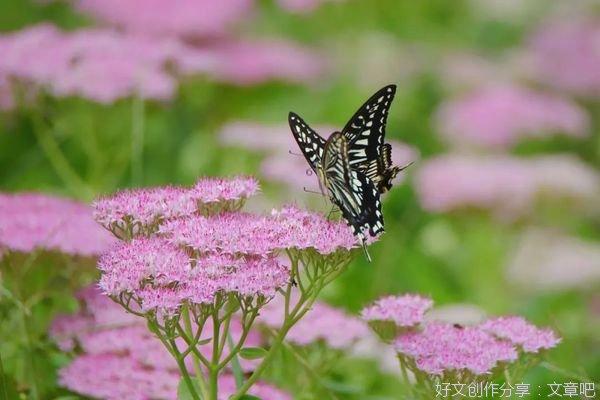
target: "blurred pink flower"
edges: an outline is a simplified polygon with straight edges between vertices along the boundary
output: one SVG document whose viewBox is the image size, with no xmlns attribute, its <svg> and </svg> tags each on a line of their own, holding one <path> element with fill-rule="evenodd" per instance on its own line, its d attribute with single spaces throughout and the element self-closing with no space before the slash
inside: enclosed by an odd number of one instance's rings
<svg viewBox="0 0 600 400">
<path fill-rule="evenodd" d="M 395 346 L 396 350 L 401 354 L 414 360 L 418 369 L 432 375 L 441 375 L 445 372 L 467 371 L 475 375 L 487 375 L 500 362 L 515 361 L 518 355 L 513 345 L 507 342 L 498 340 L 478 327 L 464 327 L 441 323 L 433 322 L 425 325 L 422 331 L 418 332 L 413 331 L 403 334 L 396 339 Z"/>
<path fill-rule="evenodd" d="M 49 24 L 42 24 L 0 36 L 0 50 L 4 56 L 0 59 L 0 79 L 14 78 L 46 89 L 56 96 L 79 96 L 102 103 L 111 103 L 121 98 L 136 95 L 146 98 L 162 100 L 171 98 L 174 94 L 177 86 L 174 76 L 167 72 L 166 66 L 170 62 L 186 73 L 206 72 L 214 69 L 213 57 L 204 50 L 196 49 L 169 38 L 158 39 L 125 34 L 105 29 L 85 29 L 69 32 L 64 32 Z M 35 63 L 29 62 L 35 58 Z"/>
<path fill-rule="evenodd" d="M 599 191 L 599 177 L 595 171 L 570 155 L 558 155 L 540 156 L 533 158 L 520 158 L 508 156 L 472 156 L 450 154 L 427 160 L 421 167 L 417 174 L 416 184 L 421 203 L 426 210 L 438 212 L 447 212 L 471 207 L 491 210 L 500 217 L 514 218 L 531 211 L 539 199 L 570 199 L 585 204 L 592 203 Z"/>
<path fill-rule="evenodd" d="M 190 215 L 197 212 L 204 205 L 213 203 L 243 200 L 257 193 L 259 189 L 258 181 L 251 177 L 235 177 L 228 179 L 206 177 L 200 179 L 193 187 L 178 187 L 168 186 L 127 190 L 121 191 L 111 196 L 98 199 L 93 203 L 94 211 L 94 219 L 108 229 L 112 229 L 115 224 L 125 223 L 146 227 L 154 225 L 165 219 Z"/>
<path fill-rule="evenodd" d="M 118 0 L 81 0 L 76 2 L 76 7 L 80 10 L 103 22 L 137 33 L 158 35 L 156 36 L 175 35 L 187 38 L 196 38 L 220 36 L 226 34 L 230 27 L 237 22 L 248 18 L 251 13 L 253 4 L 253 0 L 221 0 L 216 2 L 209 0 L 182 0 L 175 2 L 164 0 L 129 0 L 125 3 Z"/>
<path fill-rule="evenodd" d="M 433 300 L 417 295 L 406 294 L 401 296 L 391 296 L 383 297 L 377 300 L 372 304 L 364 308 L 361 312 L 361 317 L 367 321 L 393 321 L 397 327 L 411 327 L 419 324 L 423 322 L 425 312 L 433 306 Z"/>
<path fill-rule="evenodd" d="M 179 366 L 164 347 L 158 338 L 148 330 L 144 319 L 124 311 L 122 307 L 111 300 L 96 287 L 91 286 L 82 290 L 79 296 L 82 300 L 81 309 L 77 314 L 67 315 L 60 315 L 53 320 L 49 333 L 50 337 L 55 341 L 63 351 L 73 351 L 77 348 L 89 355 L 111 354 L 128 357 L 143 367 L 177 371 Z M 234 340 L 239 340 L 242 333 L 242 328 L 238 317 L 234 316 L 228 329 Z M 250 331 L 245 341 L 245 346 L 260 346 L 262 342 L 260 334 L 255 331 Z M 200 351 L 208 357 L 212 356 L 212 344 L 198 345 Z M 242 359 L 240 364 L 245 371 L 253 371 L 255 362 Z M 210 319 L 206 324 L 205 328 L 207 332 L 212 332 L 212 325 Z M 186 346 L 182 339 L 176 341 L 183 351 Z M 97 316 L 113 315 L 111 320 Z M 191 360 L 186 360 L 191 370 Z M 201 338 L 210 339 L 209 335 Z"/>
<path fill-rule="evenodd" d="M 509 280 L 529 290 L 566 290 L 576 288 L 593 288 L 600 280 L 600 245 L 594 242 L 581 239 L 548 229 L 532 228 L 524 232 L 507 266 L 507 273 Z"/>
<path fill-rule="evenodd" d="M 101 253 L 114 243 L 114 239 L 93 221 L 91 209 L 86 205 L 72 200 L 35 193 L 22 193 L 12 194 L 0 193 L 0 246 L 13 251 L 24 252 L 30 252 L 40 249 L 62 252 L 68 254 L 88 256 L 94 256 Z"/>
<path fill-rule="evenodd" d="M 558 133 L 578 138 L 585 137 L 589 134 L 589 119 L 583 110 L 574 103 L 554 95 L 509 85 L 501 85 L 484 88 L 458 99 L 453 99 L 443 104 L 439 110 L 437 117 L 438 130 L 446 139 L 456 146 L 469 145 L 494 148 L 508 148 L 523 138 L 543 137 Z"/>
<path fill-rule="evenodd" d="M 88 396 L 110 400 L 147 400 L 155 398 L 177 400 L 177 390 L 180 378 L 178 372 L 170 372 L 162 369 L 148 368 L 138 363 L 132 358 L 114 354 L 100 354 L 98 355 L 82 355 L 77 357 L 68 365 L 59 371 L 59 379 L 60 385 L 65 387 L 72 391 Z"/>
<path fill-rule="evenodd" d="M 600 17 L 580 17 L 567 18 L 554 18 L 542 24 L 529 40 L 529 46 L 534 66 L 534 73 L 533 77 L 555 88 L 568 91 L 578 95 L 594 98 L 600 98 Z"/>
<path fill-rule="evenodd" d="M 561 341 L 551 329 L 542 329 L 538 328 L 520 316 L 511 316 L 509 317 L 501 317 L 490 319 L 481 324 L 480 328 L 496 336 L 501 339 L 505 339 L 517 346 L 523 349 L 524 352 L 531 353 L 536 353 L 543 349 L 549 349 L 554 347 Z"/>
<path fill-rule="evenodd" d="M 300 346 L 305 346 L 322 341 L 328 346 L 335 349 L 349 349 L 359 340 L 370 335 L 369 327 L 358 318 L 338 309 L 321 302 L 315 302 L 309 312 L 300 320 L 293 327 L 286 336 L 286 340 Z M 261 310 L 258 322 L 274 329 L 279 329 L 283 321 L 285 303 L 281 296 L 276 298 Z"/>
<path fill-rule="evenodd" d="M 357 245 L 357 240 L 343 221 L 328 221 L 322 215 L 301 210 L 295 207 L 291 206 L 278 210 L 274 210 L 270 216 L 264 216 L 245 213 L 225 213 L 209 217 L 195 216 L 184 219 L 169 221 L 163 224 L 159 231 L 172 242 L 178 245 L 190 247 L 200 252 L 215 251 L 232 254 L 240 253 L 261 255 L 273 253 L 277 250 L 295 248 L 300 249 L 313 248 L 322 254 L 329 254 L 341 249 L 351 249 Z"/>
<path fill-rule="evenodd" d="M 238 85 L 255 85 L 271 80 L 277 80 L 297 83 L 313 81 L 323 73 L 325 68 L 325 63 L 322 57 L 311 50 L 289 41 L 269 39 L 259 40 L 234 41 L 222 43 L 210 48 L 216 60 L 216 65 L 211 75 L 217 80 Z"/>
</svg>

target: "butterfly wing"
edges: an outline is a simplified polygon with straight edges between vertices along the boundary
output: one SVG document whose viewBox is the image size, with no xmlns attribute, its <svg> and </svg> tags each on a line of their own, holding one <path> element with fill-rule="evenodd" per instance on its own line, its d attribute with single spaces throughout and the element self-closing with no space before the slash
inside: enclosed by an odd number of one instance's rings
<svg viewBox="0 0 600 400">
<path fill-rule="evenodd" d="M 384 224 L 379 193 L 372 181 L 364 173 L 350 168 L 348 153 L 349 146 L 346 137 L 336 131 L 326 142 L 323 161 L 324 174 L 327 188 L 333 203 L 337 205 L 341 212 L 343 217 L 352 228 L 354 234 L 363 240 L 365 230 L 373 237 L 384 231 Z"/>
<path fill-rule="evenodd" d="M 388 85 L 377 92 L 363 104 L 346 125 L 342 131 L 349 144 L 349 162 L 352 168 L 362 172 L 373 181 L 381 194 L 391 188 L 391 180 L 399 173 L 399 168 L 392 166 L 391 157 L 391 146 L 385 143 L 385 129 L 390 106 L 396 91 L 396 85 Z"/>
<path fill-rule="evenodd" d="M 294 113 L 290 111 L 288 118 L 289 124 L 294 137 L 299 147 L 310 166 L 315 172 L 322 159 L 326 141 L 306 124 L 304 120 Z"/>
</svg>

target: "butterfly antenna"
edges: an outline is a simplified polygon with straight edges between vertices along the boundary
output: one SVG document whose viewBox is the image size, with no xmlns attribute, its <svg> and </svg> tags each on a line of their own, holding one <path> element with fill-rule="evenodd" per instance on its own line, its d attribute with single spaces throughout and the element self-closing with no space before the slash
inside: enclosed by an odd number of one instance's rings
<svg viewBox="0 0 600 400">
<path fill-rule="evenodd" d="M 400 172 L 406 169 L 415 163 L 413 162 L 415 161 L 412 161 L 407 164 L 401 167 L 400 167 L 398 171 Z"/>
<path fill-rule="evenodd" d="M 296 153 L 295 154 L 292 150 L 288 150 L 288 153 L 291 155 L 298 156 L 302 156 L 302 154 Z"/>
</svg>

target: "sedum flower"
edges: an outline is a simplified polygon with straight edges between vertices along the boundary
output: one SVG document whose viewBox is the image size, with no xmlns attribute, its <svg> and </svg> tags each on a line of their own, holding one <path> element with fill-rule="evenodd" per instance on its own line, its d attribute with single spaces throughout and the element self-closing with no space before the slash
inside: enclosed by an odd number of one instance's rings
<svg viewBox="0 0 600 400">
<path fill-rule="evenodd" d="M 528 290 L 552 291 L 574 289 L 590 289 L 600 282 L 600 245 L 596 242 L 571 236 L 561 232 L 545 228 L 530 228 L 523 233 L 508 263 L 506 273 L 509 280 Z M 570 268 L 565 268 L 566 264 Z"/>
<path fill-rule="evenodd" d="M 236 177 L 231 179 L 211 178 L 202 178 L 192 187 L 174 187 L 170 186 L 128 190 L 122 191 L 108 197 L 102 198 L 94 202 L 94 219 L 118 236 L 132 237 L 141 234 L 147 235 L 154 232 L 162 221 L 178 217 L 188 216 L 198 212 L 205 213 L 214 210 L 238 209 L 247 198 L 257 193 L 259 189 L 258 182 L 252 177 Z"/>
<path fill-rule="evenodd" d="M 549 349 L 554 347 L 561 341 L 551 329 L 540 329 L 519 316 L 509 316 L 507 317 L 501 317 L 490 319 L 480 325 L 481 329 L 490 333 L 498 337 L 509 341 L 513 344 L 520 347 L 525 353 L 537 353 L 543 349 Z"/>
<path fill-rule="evenodd" d="M 155 35 L 159 37 L 171 35 L 187 38 L 195 38 L 221 36 L 225 34 L 231 25 L 246 18 L 254 3 L 250 0 L 223 0 L 216 3 L 209 0 L 182 0 L 174 3 L 166 0 L 130 0 L 125 4 L 117 0 L 84 0 L 77 3 L 77 8 L 98 20 L 137 34 Z"/>
<path fill-rule="evenodd" d="M 431 375 L 441 375 L 445 373 L 462 372 L 478 375 L 488 375 L 501 362 L 507 362 L 516 361 L 518 354 L 512 344 L 496 339 L 492 335 L 477 327 L 465 327 L 441 323 L 432 322 L 425 325 L 421 332 L 408 332 L 398 337 L 394 344 L 396 351 L 400 354 L 413 360 L 418 369 Z"/>
<path fill-rule="evenodd" d="M 533 34 L 529 39 L 529 50 L 533 63 L 533 77 L 548 85 L 561 90 L 565 90 L 578 95 L 597 99 L 600 95 L 600 53 L 597 48 L 600 40 L 600 21 L 598 17 L 581 16 L 574 18 L 555 18 L 545 21 Z"/>
<path fill-rule="evenodd" d="M 213 251 L 230 254 L 252 254 L 256 255 L 269 254 L 282 249 L 306 249 L 311 248 L 322 254 L 330 254 L 340 249 L 350 250 L 356 246 L 357 241 L 345 223 L 329 221 L 319 214 L 303 211 L 293 206 L 289 206 L 279 210 L 274 210 L 270 216 L 264 216 L 246 213 L 226 213 L 210 216 L 193 216 L 189 218 L 168 221 L 161 226 L 159 231 L 172 243 L 190 248 L 201 253 Z"/>
<path fill-rule="evenodd" d="M 103 273 L 100 282 L 100 287 L 113 298 L 131 297 L 141 308 L 143 312 L 159 310 L 168 314 L 174 313 L 185 302 L 196 304 L 211 304 L 218 293 L 234 293 L 244 296 L 252 297 L 257 296 L 272 297 L 277 289 L 289 282 L 289 271 L 274 258 L 267 256 L 253 256 L 235 257 L 229 254 L 207 254 L 191 260 L 185 252 L 162 238 L 137 239 L 122 244 L 101 256 L 98 266 Z"/>
<path fill-rule="evenodd" d="M 364 308 L 361 312 L 362 319 L 368 322 L 371 327 L 384 342 L 389 342 L 396 338 L 400 332 L 414 327 L 423 322 L 425 312 L 431 308 L 434 302 L 431 299 L 422 297 L 418 295 L 407 294 L 400 296 L 389 296 L 378 299 L 371 305 Z"/>
<path fill-rule="evenodd" d="M 571 199 L 582 204 L 592 203 L 600 189 L 598 174 L 579 160 L 569 155 L 553 155 L 530 158 L 521 158 L 509 156 L 482 156 L 450 154 L 430 159 L 424 163 L 417 175 L 416 184 L 421 203 L 426 210 L 437 212 L 448 212 L 456 210 L 472 208 L 489 210 L 499 216 L 513 219 L 532 211 L 538 199 L 553 200 Z"/>
<path fill-rule="evenodd" d="M 32 252 L 40 249 L 74 255 L 91 256 L 98 255 L 114 243 L 114 239 L 93 222 L 91 209 L 86 205 L 72 200 L 35 193 L 18 193 L 14 194 L 0 193 L 0 247 L 19 252 Z"/>
<path fill-rule="evenodd" d="M 441 106 L 437 116 L 438 131 L 449 141 L 461 148 L 464 144 L 490 148 L 508 148 L 523 138 L 538 138 L 560 133 L 577 138 L 587 137 L 589 133 L 589 118 L 581 108 L 574 103 L 550 93 L 537 92 L 526 88 L 509 85 L 500 85 L 481 88 L 459 99 L 451 99 Z"/>
<path fill-rule="evenodd" d="M 433 300 L 417 295 L 407 294 L 400 296 L 389 296 L 378 299 L 371 305 L 364 308 L 361 312 L 361 317 L 367 321 L 392 321 L 399 327 L 411 327 L 423 322 L 425 312 L 429 310 L 433 305 Z"/>
</svg>

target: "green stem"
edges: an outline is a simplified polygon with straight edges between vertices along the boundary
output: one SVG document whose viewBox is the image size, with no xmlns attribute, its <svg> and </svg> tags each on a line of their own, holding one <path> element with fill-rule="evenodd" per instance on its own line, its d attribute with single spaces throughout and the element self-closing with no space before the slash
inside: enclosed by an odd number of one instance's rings
<svg viewBox="0 0 600 400">
<path fill-rule="evenodd" d="M 200 362 L 198 357 L 193 351 L 192 353 L 193 367 L 198 383 L 202 396 L 202 398 L 206 398 L 208 393 L 207 389 L 207 385 L 202 371 L 200 366 Z M 189 308 L 185 307 L 182 313 L 183 315 L 185 328 L 187 332 L 188 337 L 194 337 L 192 327 Z M 194 342 L 190 344 L 188 342 L 188 346 L 195 346 Z M 199 327 L 197 328 L 200 330 L 203 328 Z"/>
<path fill-rule="evenodd" d="M 288 343 L 289 342 L 284 341 L 283 344 L 286 349 L 292 354 L 309 375 L 313 382 L 315 382 L 322 389 L 322 393 L 326 395 L 330 399 L 337 400 L 337 398 L 323 383 L 321 379 L 308 362 L 293 346 Z M 269 330 L 271 334 L 275 333 L 271 330 Z"/>
<path fill-rule="evenodd" d="M 0 399 L 3 400 L 8 400 L 7 387 L 3 365 L 1 353 L 0 354 Z"/>
<path fill-rule="evenodd" d="M 141 96 L 136 96 L 133 98 L 132 111 L 132 121 L 131 154 L 131 160 L 132 182 L 137 185 L 141 184 L 143 180 L 143 156 L 144 134 L 145 102 Z"/>
<path fill-rule="evenodd" d="M 213 319 L 213 336 L 212 340 L 213 348 L 212 360 L 211 365 L 209 371 L 209 400 L 218 400 L 218 377 L 220 370 L 219 365 L 220 355 L 221 357 L 219 346 L 220 348 L 220 328 L 219 309 L 220 308 L 216 307 L 212 315 Z"/>
<path fill-rule="evenodd" d="M 72 194 L 78 197 L 83 197 L 90 200 L 94 196 L 93 191 L 73 169 L 49 130 L 44 127 L 39 117 L 34 117 L 34 127 L 33 131 L 39 145 L 56 173 L 69 189 Z"/>
</svg>

